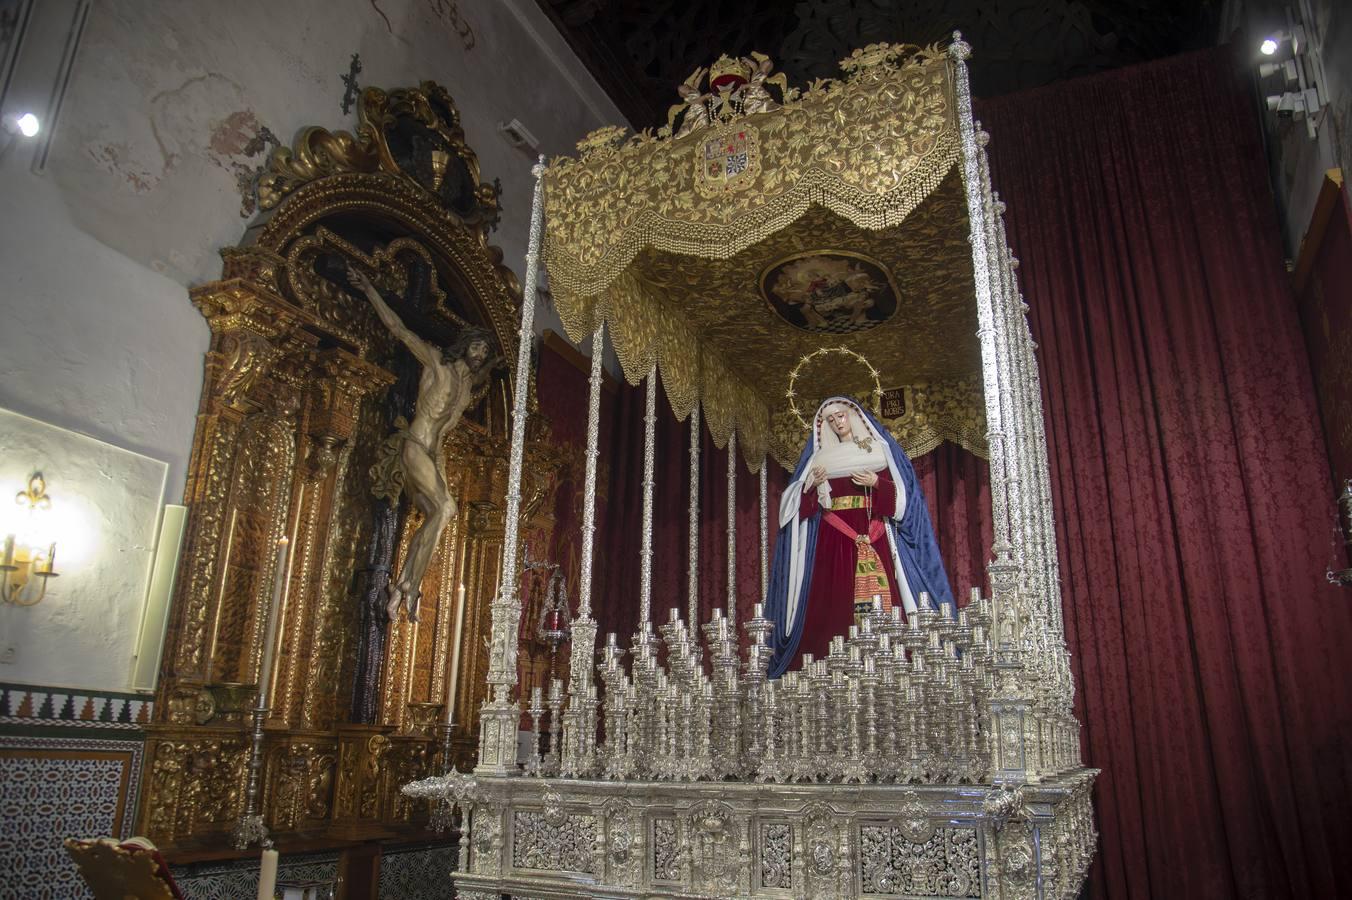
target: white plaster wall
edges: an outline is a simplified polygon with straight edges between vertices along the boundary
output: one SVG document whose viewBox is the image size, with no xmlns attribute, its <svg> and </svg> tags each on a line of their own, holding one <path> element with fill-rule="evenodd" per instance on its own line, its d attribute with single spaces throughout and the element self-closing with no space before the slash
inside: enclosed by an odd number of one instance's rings
<svg viewBox="0 0 1352 900">
<path fill-rule="evenodd" d="M 158 530 L 168 466 L 161 461 L 0 409 L 0 538 L 22 530 L 21 509 L 9 501 L 37 469 L 44 474 L 52 507 L 43 513 L 45 536 L 33 536 L 41 546 L 56 541 L 55 568 L 60 577 L 51 579 L 41 601 L 28 607 L 0 606 L 0 680 L 35 684 L 128 691 Z"/>
<path fill-rule="evenodd" d="M 519 276 L 523 272 L 531 189 L 531 156 L 506 144 L 497 122 L 518 118 L 540 140 L 547 155 L 569 152 L 583 133 L 623 119 L 531 0 L 263 0 L 147 2 L 140 0 L 102 0 L 93 4 L 44 175 L 30 173 L 31 150 L 19 145 L 0 163 L 0 193 L 7 201 L 0 223 L 0 297 L 6 325 L 0 329 L 0 405 L 169 461 L 169 497 L 181 495 L 209 334 L 184 288 L 220 276 L 218 250 L 239 241 L 249 220 L 241 217 L 238 171 L 262 162 L 242 150 L 260 124 L 287 142 L 306 124 L 349 129 L 357 120 L 339 107 L 350 55 L 361 53 L 360 85 L 394 87 L 433 78 L 447 87 L 458 103 L 469 142 L 480 155 L 485 180 L 502 179 L 504 214 L 494 238 Z M 42 67 L 60 48 L 29 46 L 19 60 L 20 74 Z M 538 326 L 559 328 L 547 312 Z"/>
</svg>

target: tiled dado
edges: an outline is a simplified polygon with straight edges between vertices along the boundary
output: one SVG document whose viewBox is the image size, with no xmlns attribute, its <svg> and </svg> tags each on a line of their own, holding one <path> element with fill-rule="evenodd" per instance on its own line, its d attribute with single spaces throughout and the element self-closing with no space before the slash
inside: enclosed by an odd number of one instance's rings
<svg viewBox="0 0 1352 900">
<path fill-rule="evenodd" d="M 394 847 L 385 848 L 379 858 L 378 900 L 452 900 L 454 893 L 450 877 L 456 866 L 457 848 L 452 844 Z M 258 858 L 251 858 L 224 862 L 202 863 L 172 867 L 173 874 L 187 900 L 237 900 L 256 896 L 258 881 Z M 296 855 L 288 854 L 284 842 L 279 848 L 278 881 L 330 881 L 337 878 L 340 868 L 339 853 Z"/>
<path fill-rule="evenodd" d="M 457 848 L 453 843 L 441 846 L 427 846 L 386 850 L 381 854 L 378 895 L 381 900 L 452 900 L 454 893 L 450 876 L 457 868 Z"/>
<path fill-rule="evenodd" d="M 7 873 L 0 883 L 0 900 L 64 900 L 91 896 L 62 846 L 64 837 L 130 836 L 141 771 L 142 741 L 119 734 L 103 739 L 81 733 L 76 738 L 0 735 L 0 866 Z"/>
<path fill-rule="evenodd" d="M 66 837 L 130 837 L 140 785 L 144 747 L 142 724 L 150 721 L 152 699 L 145 695 L 0 683 L 0 869 L 6 873 L 0 884 L 0 900 L 30 900 L 84 898 L 91 896 L 60 843 Z"/>
<path fill-rule="evenodd" d="M 0 725 L 7 726 L 53 725 L 86 728 L 138 730 L 152 719 L 153 695 L 109 692 L 0 683 Z"/>
<path fill-rule="evenodd" d="M 257 897 L 260 861 L 255 857 L 248 859 L 170 867 L 172 873 L 186 900 L 237 900 Z M 278 882 L 333 881 L 338 877 L 339 854 L 288 855 L 283 845 L 277 875 Z"/>
</svg>

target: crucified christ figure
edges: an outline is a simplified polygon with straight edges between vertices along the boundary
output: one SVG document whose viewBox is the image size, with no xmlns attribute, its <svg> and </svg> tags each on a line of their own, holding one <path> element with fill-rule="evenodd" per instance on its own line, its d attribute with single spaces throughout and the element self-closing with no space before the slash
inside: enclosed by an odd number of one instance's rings
<svg viewBox="0 0 1352 900">
<path fill-rule="evenodd" d="M 386 442 L 390 456 L 372 469 L 377 478 L 376 493 L 397 502 L 400 487 L 425 520 L 411 539 L 403 569 L 389 583 L 387 611 L 392 621 L 403 604 L 411 621 L 416 621 L 421 582 L 443 529 L 457 515 L 457 504 L 449 493 L 442 470 L 440 449 L 445 436 L 460 420 L 477 387 L 485 381 L 498 359 L 490 359 L 490 334 L 485 328 L 464 328 L 452 345 L 444 350 L 416 335 L 390 307 L 366 276 L 349 264 L 347 270 L 349 282 L 366 296 L 384 325 L 407 347 L 422 367 L 412 423 L 396 420 L 397 432 Z"/>
</svg>

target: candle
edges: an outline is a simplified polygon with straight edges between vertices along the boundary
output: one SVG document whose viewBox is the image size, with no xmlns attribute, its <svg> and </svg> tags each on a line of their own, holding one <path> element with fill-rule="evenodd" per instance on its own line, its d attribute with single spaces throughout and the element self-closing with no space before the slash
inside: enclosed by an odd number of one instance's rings
<svg viewBox="0 0 1352 900">
<path fill-rule="evenodd" d="M 48 573 L 54 572 L 54 563 L 56 543 L 54 542 L 50 544 L 47 556 L 46 569 L 44 570 Z"/>
<path fill-rule="evenodd" d="M 462 582 L 457 588 L 457 603 L 455 615 L 455 623 L 452 644 L 452 652 L 449 679 L 444 712 L 446 725 L 454 724 L 455 701 L 457 695 L 459 663 L 461 648 L 466 591 Z"/>
<path fill-rule="evenodd" d="M 607 647 L 612 648 L 617 648 L 617 633 L 613 632 L 609 632 L 607 635 Z"/>
<path fill-rule="evenodd" d="M 267 615 L 263 640 L 263 649 L 257 688 L 257 709 L 269 709 L 271 675 L 275 656 L 277 621 L 284 592 L 286 587 L 289 540 L 284 536 L 277 541 L 273 593 Z"/>
<path fill-rule="evenodd" d="M 543 692 L 542 687 L 537 685 L 531 688 L 531 708 L 540 710 L 543 706 Z"/>
<path fill-rule="evenodd" d="M 675 623 L 679 621 L 679 610 L 674 607 L 670 609 L 670 617 L 669 622 Z"/>
<path fill-rule="evenodd" d="M 764 610 L 764 603 L 755 603 L 754 606 L 753 618 L 759 619 L 763 618 Z"/>
<path fill-rule="evenodd" d="M 10 534 L 5 537 L 3 555 L 3 566 L 12 566 L 14 561 L 15 534 Z"/>
<path fill-rule="evenodd" d="M 278 852 L 274 849 L 264 849 L 262 853 L 259 877 L 259 884 L 257 896 L 258 900 L 273 900 L 275 892 L 278 863 Z"/>
</svg>

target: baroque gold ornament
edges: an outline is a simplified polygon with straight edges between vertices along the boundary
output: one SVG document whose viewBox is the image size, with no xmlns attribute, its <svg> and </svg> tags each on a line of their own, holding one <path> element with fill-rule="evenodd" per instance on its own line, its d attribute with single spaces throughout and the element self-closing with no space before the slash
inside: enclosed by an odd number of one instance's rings
<svg viewBox="0 0 1352 900">
<path fill-rule="evenodd" d="M 554 161 L 546 171 L 544 255 L 557 311 L 571 340 L 580 341 L 605 322 L 626 378 L 637 385 L 656 362 L 677 416 L 683 418 L 698 399 L 719 447 L 735 432 L 744 460 L 754 469 L 768 450 L 787 464 L 782 442 L 770 439 L 787 372 L 797 359 L 817 346 L 810 333 L 850 333 L 849 344 L 905 383 L 974 378 L 980 364 L 970 303 L 971 279 L 960 181 L 952 171 L 958 149 L 949 63 L 940 52 L 901 46 L 874 51 L 842 80 L 817 82 L 806 92 L 790 89 L 765 56 L 724 57 L 693 75 L 680 89 L 686 103 L 672 110 L 670 128 L 625 139 L 616 128 L 598 130 L 580 144 L 581 157 Z M 764 301 L 782 308 L 782 327 L 764 316 Z M 918 347 L 950 346 L 955 351 L 941 358 Z M 816 273 L 835 259 L 843 272 Z"/>
<path fill-rule="evenodd" d="M 399 785 L 430 771 L 435 743 L 426 716 L 450 702 L 460 727 L 447 743 L 453 760 L 468 762 L 483 689 L 490 602 L 500 578 L 509 462 L 506 432 L 516 384 L 501 376 L 472 395 L 462 426 L 438 449 L 448 487 L 463 505 L 442 534 L 423 582 L 423 623 L 394 626 L 360 672 L 355 648 L 368 643 L 359 620 L 359 584 L 377 528 L 388 527 L 395 550 L 406 545 L 415 520 L 374 525 L 369 471 L 389 430 L 386 389 L 394 382 L 394 340 L 341 274 L 349 264 L 365 272 L 402 311 L 417 299 L 420 334 L 440 346 L 469 325 L 493 330 L 495 344 L 516 355 L 519 284 L 486 234 L 497 214 L 496 190 L 480 182 L 477 158 L 463 140 L 458 113 L 444 89 L 426 82 L 415 88 L 364 92 L 355 135 L 305 128 L 294 146 L 276 154 L 260 189 L 270 190 L 269 216 L 244 244 L 223 250 L 224 276 L 189 292 L 212 332 L 185 497 L 190 510 L 153 722 L 146 725 L 148 772 L 142 783 L 138 829 L 172 850 L 189 843 L 223 844 L 244 811 L 276 835 L 337 829 L 355 837 L 419 832 L 424 811 L 398 794 Z M 559 472 L 571 463 L 567 449 L 553 445 L 523 384 L 523 417 L 527 422 L 524 524 L 548 539 Z M 276 656 L 267 709 L 252 717 L 244 711 L 256 694 L 271 579 L 258 562 L 284 534 L 293 549 L 283 602 L 278 606 Z M 352 716 L 356 683 L 371 685 L 369 711 Z M 257 733 L 261 768 L 251 790 L 248 765 Z M 455 633 L 464 653 L 451 653 Z"/>
</svg>

